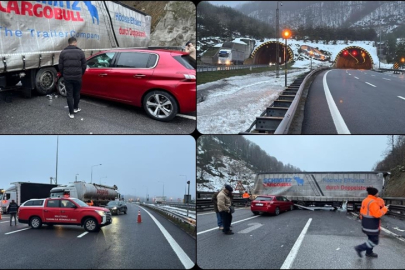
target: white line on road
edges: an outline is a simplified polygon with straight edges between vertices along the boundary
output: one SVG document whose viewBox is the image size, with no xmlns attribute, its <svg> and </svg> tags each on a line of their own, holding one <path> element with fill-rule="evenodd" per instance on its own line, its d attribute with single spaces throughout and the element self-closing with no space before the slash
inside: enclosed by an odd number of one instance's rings
<svg viewBox="0 0 405 270">
<path fill-rule="evenodd" d="M 138 206 L 147 213 L 152 219 L 156 224 L 178 257 L 183 265 L 186 269 L 191 269 L 195 264 L 188 256 L 180 246 L 174 239 L 170 234 L 161 224 L 151 213 L 142 207 Z"/>
<path fill-rule="evenodd" d="M 376 87 L 376 86 L 370 83 L 366 82 L 365 83 L 370 85 L 374 87 Z"/>
<path fill-rule="evenodd" d="M 196 120 L 196 117 L 194 116 L 192 116 L 180 114 L 175 115 L 177 116 L 189 119 L 194 120 Z"/>
<path fill-rule="evenodd" d="M 76 237 L 79 238 L 80 238 L 89 233 L 87 232 L 85 232 Z"/>
<path fill-rule="evenodd" d="M 359 78 L 354 76 L 354 78 L 359 79 Z"/>
<path fill-rule="evenodd" d="M 0 223 L 8 223 L 10 221 L 3 221 L 1 222 Z"/>
<path fill-rule="evenodd" d="M 386 80 L 390 80 L 392 79 L 382 78 Z"/>
<path fill-rule="evenodd" d="M 372 75 L 370 76 L 374 76 L 376 75 Z"/>
<path fill-rule="evenodd" d="M 398 96 L 398 98 L 400 98 L 404 100 L 405 100 L 405 98 L 401 96 Z"/>
<path fill-rule="evenodd" d="M 280 269 L 290 269 L 297 255 L 299 249 L 301 245 L 307 231 L 312 220 L 312 218 L 310 218 L 307 222 L 301 233 L 295 243 L 287 257 Z"/>
<path fill-rule="evenodd" d="M 251 226 L 243 230 L 238 232 L 239 233 L 245 234 L 250 233 L 250 232 L 259 228 L 262 226 L 263 226 L 263 224 L 257 223 L 249 223 L 248 226 Z"/>
<path fill-rule="evenodd" d="M 248 218 L 234 222 L 231 223 L 233 224 L 239 223 L 241 222 L 255 218 L 260 217 L 258 216 L 255 216 Z M 211 229 L 210 229 L 200 232 L 197 233 L 197 235 L 199 235 L 210 231 L 217 230 L 219 229 L 216 227 Z"/>
<path fill-rule="evenodd" d="M 331 72 L 331 70 L 327 72 L 326 72 L 323 78 L 323 84 L 326 97 L 329 108 L 330 111 L 338 134 L 350 134 L 350 132 L 343 119 L 334 101 L 327 84 L 326 77 L 329 72 Z"/>
<path fill-rule="evenodd" d="M 349 75 L 351 75 L 350 72 Z"/>
<path fill-rule="evenodd" d="M 26 230 L 31 229 L 30 227 L 28 228 L 22 229 L 15 231 L 7 233 L 4 234 L 6 235 L 11 234 L 22 231 Z"/>
</svg>

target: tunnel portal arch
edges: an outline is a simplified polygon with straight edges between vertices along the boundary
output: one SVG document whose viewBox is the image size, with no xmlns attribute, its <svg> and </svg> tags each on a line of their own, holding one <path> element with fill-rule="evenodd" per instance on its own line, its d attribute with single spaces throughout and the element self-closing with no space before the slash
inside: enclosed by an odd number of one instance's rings
<svg viewBox="0 0 405 270">
<path fill-rule="evenodd" d="M 334 65 L 336 68 L 340 68 L 365 69 L 372 69 L 373 60 L 369 52 L 363 48 L 358 46 L 348 46 L 343 49 L 337 54 L 335 58 Z"/>
<path fill-rule="evenodd" d="M 253 59 L 253 64 L 258 65 L 263 64 L 276 63 L 276 46 L 279 46 L 279 57 L 281 57 L 281 64 L 285 63 L 284 62 L 284 52 L 285 44 L 279 41 L 267 41 L 258 46 L 252 53 L 250 57 L 251 58 Z M 294 59 L 294 55 L 292 50 L 288 45 L 287 48 L 286 61 L 288 62 Z"/>
</svg>

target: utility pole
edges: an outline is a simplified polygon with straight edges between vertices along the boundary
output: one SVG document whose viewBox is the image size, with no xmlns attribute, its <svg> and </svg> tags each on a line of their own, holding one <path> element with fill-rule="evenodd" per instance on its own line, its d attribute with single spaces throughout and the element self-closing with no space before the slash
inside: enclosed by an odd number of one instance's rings
<svg viewBox="0 0 405 270">
<path fill-rule="evenodd" d="M 279 41 L 278 43 L 279 39 L 279 1 L 277 1 L 276 18 L 276 37 L 277 41 L 276 46 L 276 78 L 279 78 Z M 281 5 L 282 7 L 282 2 Z"/>
<path fill-rule="evenodd" d="M 59 135 L 57 135 L 57 144 L 56 159 L 56 171 L 55 184 L 57 185 L 58 168 L 58 143 Z"/>
<path fill-rule="evenodd" d="M 379 59 L 379 68 L 380 70 L 381 54 L 381 6 L 380 4 L 379 11 L 379 20 L 380 36 L 379 51 L 378 55 Z"/>
</svg>

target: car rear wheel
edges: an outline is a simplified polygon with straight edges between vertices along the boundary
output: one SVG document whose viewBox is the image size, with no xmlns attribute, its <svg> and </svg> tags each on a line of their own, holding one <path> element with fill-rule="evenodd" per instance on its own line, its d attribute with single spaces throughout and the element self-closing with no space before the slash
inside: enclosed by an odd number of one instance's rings
<svg viewBox="0 0 405 270">
<path fill-rule="evenodd" d="M 278 206 L 275 210 L 275 214 L 277 217 L 280 213 L 280 210 Z"/>
<path fill-rule="evenodd" d="M 57 85 L 57 93 L 62 96 L 66 97 L 67 96 L 67 92 L 65 82 L 63 77 L 59 78 Z"/>
<path fill-rule="evenodd" d="M 32 217 L 30 220 L 30 225 L 33 229 L 37 229 L 41 228 L 42 224 L 42 220 L 38 217 Z"/>
<path fill-rule="evenodd" d="M 97 221 L 93 218 L 87 218 L 84 223 L 84 227 L 86 231 L 93 232 L 99 231 L 98 230 L 98 226 Z"/>
<path fill-rule="evenodd" d="M 166 92 L 155 90 L 157 91 L 152 91 L 147 94 L 146 95 L 143 101 L 143 107 L 146 112 L 148 116 L 156 120 L 166 122 L 171 121 L 175 117 L 178 112 L 178 107 L 176 101 L 172 95 Z"/>
</svg>

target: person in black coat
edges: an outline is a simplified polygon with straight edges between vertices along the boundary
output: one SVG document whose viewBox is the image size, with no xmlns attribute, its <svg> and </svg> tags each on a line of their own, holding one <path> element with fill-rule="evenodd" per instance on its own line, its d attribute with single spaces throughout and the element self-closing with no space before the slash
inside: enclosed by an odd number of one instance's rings
<svg viewBox="0 0 405 270">
<path fill-rule="evenodd" d="M 17 221 L 16 216 L 18 209 L 19 208 L 17 203 L 16 203 L 13 199 L 11 203 L 10 203 L 8 207 L 8 211 L 10 215 L 10 226 L 12 226 L 12 222 L 13 216 L 15 221 L 15 226 Z"/>
<path fill-rule="evenodd" d="M 84 75 L 86 68 L 86 61 L 84 52 L 79 48 L 77 46 L 77 38 L 72 37 L 67 40 L 69 45 L 60 54 L 58 67 L 61 74 L 64 78 L 67 92 L 67 101 L 69 109 L 69 117 L 74 119 L 74 113 L 77 113 L 82 110 L 79 107 L 80 95 L 80 91 L 82 83 L 82 76 Z"/>
</svg>

